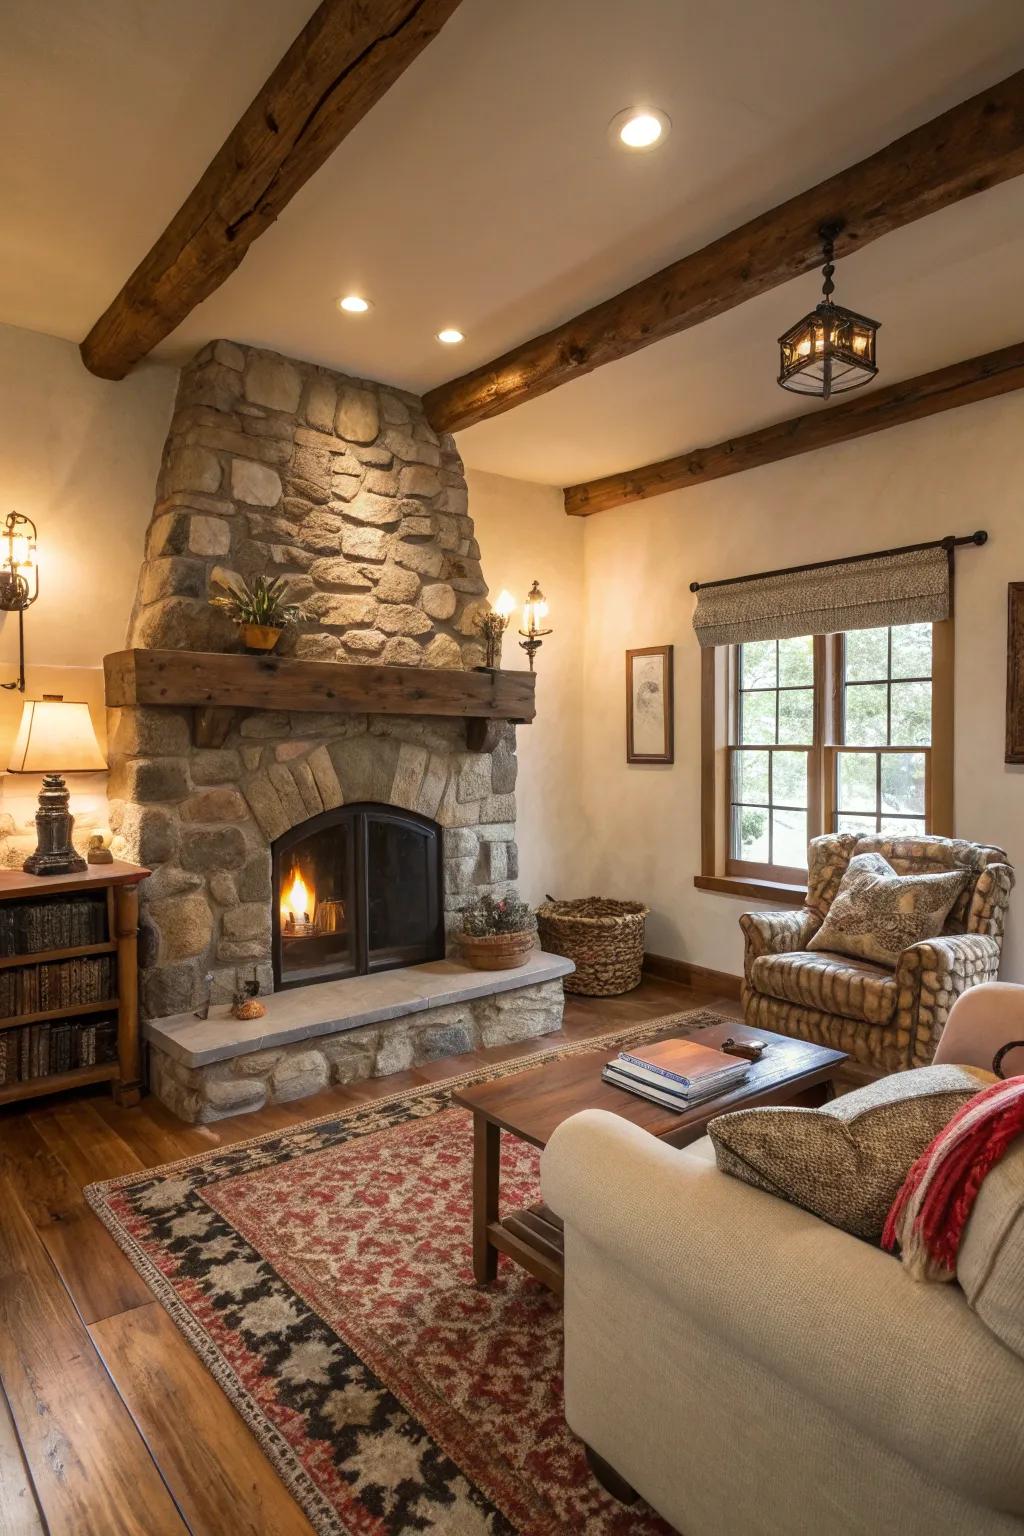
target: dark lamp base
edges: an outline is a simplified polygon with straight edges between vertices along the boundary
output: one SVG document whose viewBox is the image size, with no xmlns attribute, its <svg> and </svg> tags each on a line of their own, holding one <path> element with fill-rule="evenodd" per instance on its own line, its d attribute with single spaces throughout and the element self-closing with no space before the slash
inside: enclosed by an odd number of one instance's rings
<svg viewBox="0 0 1024 1536">
<path fill-rule="evenodd" d="M 86 860 L 76 852 L 71 841 L 74 820 L 69 811 L 69 792 L 61 774 L 53 773 L 44 776 L 36 817 L 37 835 L 37 848 L 23 863 L 24 872 L 42 876 L 54 875 L 86 871 Z"/>
</svg>

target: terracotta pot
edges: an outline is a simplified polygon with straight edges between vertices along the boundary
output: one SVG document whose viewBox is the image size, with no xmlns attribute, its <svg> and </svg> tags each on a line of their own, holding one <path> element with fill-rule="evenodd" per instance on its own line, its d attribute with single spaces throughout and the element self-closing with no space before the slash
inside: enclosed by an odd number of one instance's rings
<svg viewBox="0 0 1024 1536">
<path fill-rule="evenodd" d="M 495 970 L 515 968 L 525 963 L 535 943 L 535 934 L 532 930 L 515 933 L 505 933 L 483 936 L 459 935 L 462 958 L 473 968 L 483 970 Z"/>
<path fill-rule="evenodd" d="M 241 638 L 245 649 L 250 652 L 267 653 L 274 650 L 284 632 L 282 628 L 258 625 L 251 623 L 243 623 L 240 627 Z"/>
</svg>

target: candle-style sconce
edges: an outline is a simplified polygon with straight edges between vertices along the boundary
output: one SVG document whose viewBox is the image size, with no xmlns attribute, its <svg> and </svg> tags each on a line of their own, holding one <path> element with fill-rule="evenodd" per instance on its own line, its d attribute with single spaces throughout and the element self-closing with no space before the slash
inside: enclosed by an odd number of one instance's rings
<svg viewBox="0 0 1024 1536">
<path fill-rule="evenodd" d="M 542 640 L 553 632 L 552 628 L 542 628 L 544 620 L 548 617 L 549 607 L 536 579 L 532 585 L 523 608 L 523 625 L 519 631 L 521 636 L 520 645 L 527 654 L 530 670 L 534 670 L 535 657 L 542 644 Z"/>
<path fill-rule="evenodd" d="M 19 671 L 17 679 L 0 685 L 4 689 L 25 692 L 25 660 L 24 613 L 39 596 L 39 572 L 37 558 L 37 530 L 33 520 L 13 510 L 8 515 L 0 534 L 0 549 L 4 557 L 0 561 L 0 611 L 18 613 Z"/>
</svg>

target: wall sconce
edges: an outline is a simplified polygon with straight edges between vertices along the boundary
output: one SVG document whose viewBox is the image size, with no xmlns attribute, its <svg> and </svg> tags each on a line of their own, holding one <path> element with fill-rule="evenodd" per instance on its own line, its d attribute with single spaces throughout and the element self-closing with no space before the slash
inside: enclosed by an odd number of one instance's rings
<svg viewBox="0 0 1024 1536">
<path fill-rule="evenodd" d="M 535 579 L 532 585 L 523 608 L 523 627 L 518 631 L 522 637 L 519 644 L 528 656 L 530 670 L 533 671 L 536 652 L 540 649 L 543 638 L 549 636 L 554 630 L 541 627 L 549 612 L 548 604 Z"/>
<path fill-rule="evenodd" d="M 503 588 L 491 610 L 481 615 L 477 622 L 477 627 L 485 642 L 485 662 L 482 670 L 493 671 L 500 667 L 503 636 L 515 607 L 515 599 Z"/>
<path fill-rule="evenodd" d="M 3 689 L 25 692 L 24 612 L 39 596 L 39 573 L 37 559 L 37 530 L 33 520 L 13 510 L 7 517 L 0 535 L 0 552 L 4 553 L 0 565 L 0 611 L 18 613 L 19 659 L 19 676 L 14 682 L 0 684 Z"/>
</svg>

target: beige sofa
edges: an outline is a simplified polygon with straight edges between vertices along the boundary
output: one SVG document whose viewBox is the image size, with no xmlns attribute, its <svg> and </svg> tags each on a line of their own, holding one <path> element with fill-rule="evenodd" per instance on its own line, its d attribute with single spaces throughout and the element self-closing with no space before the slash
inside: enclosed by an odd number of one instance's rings
<svg viewBox="0 0 1024 1536">
<path fill-rule="evenodd" d="M 787 1203 L 718 1172 L 709 1140 L 677 1151 L 611 1113 L 593 1110 L 569 1118 L 553 1135 L 541 1163 L 544 1200 L 565 1220 L 565 1385 L 567 1421 L 594 1454 L 686 1536 L 1024 1536 L 1024 1361 L 987 1329 L 956 1285 L 922 1285 L 909 1279 L 896 1259 Z"/>
</svg>

